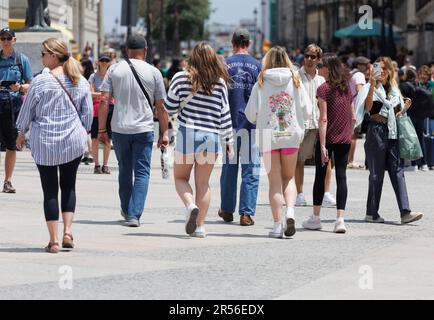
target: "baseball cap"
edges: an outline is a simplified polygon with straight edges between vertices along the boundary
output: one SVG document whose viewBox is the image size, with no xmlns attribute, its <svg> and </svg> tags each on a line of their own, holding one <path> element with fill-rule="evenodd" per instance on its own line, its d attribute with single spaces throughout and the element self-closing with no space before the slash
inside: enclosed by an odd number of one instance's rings
<svg viewBox="0 0 434 320">
<path fill-rule="evenodd" d="M 0 32 L 0 36 L 4 34 L 5 33 L 7 33 L 13 37 L 15 37 L 15 32 L 9 28 L 3 28 Z"/>
<path fill-rule="evenodd" d="M 246 44 L 248 45 L 250 41 L 250 33 L 247 29 L 243 28 L 240 28 L 235 31 L 233 35 L 232 42 L 234 42 L 236 44 Z"/>
<path fill-rule="evenodd" d="M 138 35 L 131 35 L 128 39 L 126 45 L 127 49 L 133 50 L 140 49 L 146 49 L 147 47 L 147 43 L 146 39 L 142 36 Z"/>
<path fill-rule="evenodd" d="M 370 63 L 371 62 L 370 59 L 367 58 L 363 56 L 360 56 L 356 58 L 354 62 L 356 66 L 357 65 L 362 64 L 362 65 L 366 65 Z"/>
<path fill-rule="evenodd" d="M 103 62 L 101 61 L 105 61 L 110 62 L 111 60 L 111 59 L 108 55 L 104 54 L 102 54 L 101 56 L 100 54 L 98 61 Z"/>
</svg>

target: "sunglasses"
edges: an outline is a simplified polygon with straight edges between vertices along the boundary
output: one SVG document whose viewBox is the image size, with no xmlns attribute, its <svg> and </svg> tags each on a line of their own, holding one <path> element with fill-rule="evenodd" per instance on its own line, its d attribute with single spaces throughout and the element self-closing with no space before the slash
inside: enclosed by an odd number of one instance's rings
<svg viewBox="0 0 434 320">
<path fill-rule="evenodd" d="M 305 58 L 313 60 L 317 59 L 317 57 L 318 56 L 314 55 L 305 54 Z"/>
<path fill-rule="evenodd" d="M 8 41 L 12 41 L 13 39 L 14 38 L 10 36 L 8 37 L 1 37 L 0 39 L 2 42 L 7 40 Z"/>
</svg>

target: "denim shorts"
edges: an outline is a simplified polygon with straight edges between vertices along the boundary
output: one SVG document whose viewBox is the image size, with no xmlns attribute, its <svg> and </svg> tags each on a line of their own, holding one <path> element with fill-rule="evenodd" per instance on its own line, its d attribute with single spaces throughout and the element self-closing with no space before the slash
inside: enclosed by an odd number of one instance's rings
<svg viewBox="0 0 434 320">
<path fill-rule="evenodd" d="M 177 136 L 175 151 L 185 155 L 202 153 L 205 152 L 209 153 L 222 154 L 222 149 L 219 134 L 196 129 L 190 129 L 180 125 Z"/>
</svg>

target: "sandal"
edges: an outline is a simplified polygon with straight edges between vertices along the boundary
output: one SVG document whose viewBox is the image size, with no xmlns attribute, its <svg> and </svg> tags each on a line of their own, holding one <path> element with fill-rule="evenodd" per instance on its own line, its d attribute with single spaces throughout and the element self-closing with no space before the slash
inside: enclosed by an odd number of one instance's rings
<svg viewBox="0 0 434 320">
<path fill-rule="evenodd" d="M 74 249 L 74 239 L 72 235 L 67 233 L 65 233 L 63 237 L 62 247 L 65 249 Z"/>
<path fill-rule="evenodd" d="M 94 174 L 102 174 L 103 172 L 101 168 L 101 166 L 95 166 L 94 170 Z"/>
<path fill-rule="evenodd" d="M 109 174 L 107 175 L 111 174 L 110 170 L 108 166 L 102 166 L 102 173 L 105 174 Z"/>
<path fill-rule="evenodd" d="M 46 252 L 48 253 L 55 254 L 59 253 L 59 243 L 51 243 L 51 241 L 45 249 Z"/>
</svg>

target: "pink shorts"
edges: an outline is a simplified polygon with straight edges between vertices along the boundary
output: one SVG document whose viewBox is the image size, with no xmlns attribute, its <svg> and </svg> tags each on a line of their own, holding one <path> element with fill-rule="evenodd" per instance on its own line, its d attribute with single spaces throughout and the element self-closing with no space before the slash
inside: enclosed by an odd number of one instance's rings
<svg viewBox="0 0 434 320">
<path fill-rule="evenodd" d="M 284 156 L 292 155 L 296 154 L 299 150 L 298 148 L 283 148 L 285 149 L 272 150 L 271 152 L 267 152 L 265 153 L 277 154 L 286 155 Z"/>
</svg>

